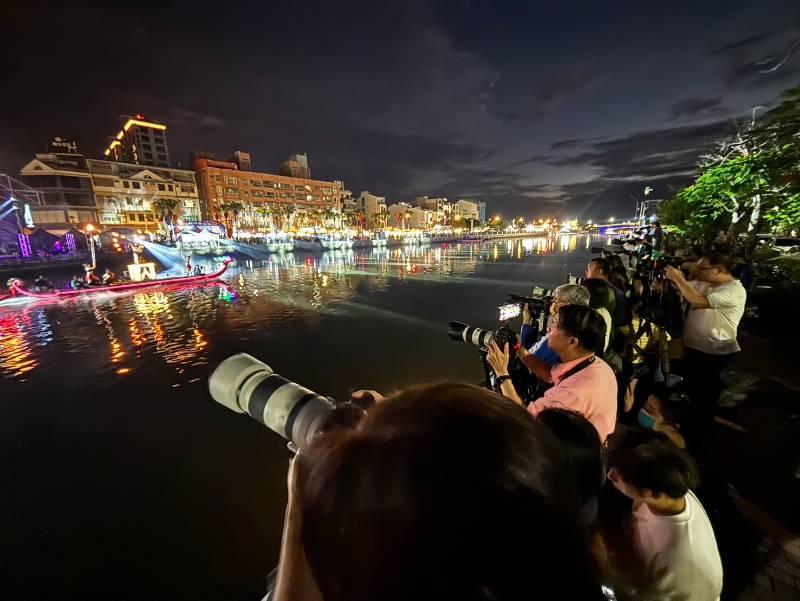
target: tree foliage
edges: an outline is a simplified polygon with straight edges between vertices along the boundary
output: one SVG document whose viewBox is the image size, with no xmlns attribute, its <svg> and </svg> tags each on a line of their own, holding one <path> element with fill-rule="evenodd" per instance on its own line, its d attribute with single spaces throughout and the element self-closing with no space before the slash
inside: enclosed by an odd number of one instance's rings
<svg viewBox="0 0 800 601">
<path fill-rule="evenodd" d="M 735 135 L 719 143 L 712 152 L 702 157 L 697 180 L 659 208 L 660 220 L 705 243 L 713 240 L 722 229 L 731 239 L 737 239 L 740 233 L 752 239 L 757 233 L 766 231 L 779 234 L 800 226 L 800 85 L 785 94 L 782 102 L 757 126 L 754 121 L 740 126 Z"/>
</svg>

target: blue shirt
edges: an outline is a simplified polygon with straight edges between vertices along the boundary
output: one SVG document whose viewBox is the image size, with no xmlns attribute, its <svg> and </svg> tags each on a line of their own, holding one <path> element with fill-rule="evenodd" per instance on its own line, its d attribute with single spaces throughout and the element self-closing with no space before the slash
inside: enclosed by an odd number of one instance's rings
<svg viewBox="0 0 800 601">
<path fill-rule="evenodd" d="M 535 341 L 536 331 L 532 325 L 527 325 L 523 324 L 521 328 L 520 335 L 521 344 L 530 351 L 532 355 L 544 363 L 551 367 L 561 362 L 556 352 L 549 348 L 547 336 L 543 336 L 540 340 Z"/>
</svg>

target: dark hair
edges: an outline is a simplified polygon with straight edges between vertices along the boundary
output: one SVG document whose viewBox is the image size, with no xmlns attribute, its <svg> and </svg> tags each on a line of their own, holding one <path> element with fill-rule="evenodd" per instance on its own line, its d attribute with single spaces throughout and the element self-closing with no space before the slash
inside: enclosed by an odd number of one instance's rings
<svg viewBox="0 0 800 601">
<path fill-rule="evenodd" d="M 608 275 L 610 272 L 610 265 L 608 260 L 604 258 L 599 257 L 597 258 L 593 258 L 589 263 L 594 263 L 597 267 L 604 275 Z"/>
<path fill-rule="evenodd" d="M 584 505 L 596 499 L 604 479 L 604 469 L 602 459 L 602 444 L 597 429 L 582 415 L 576 412 L 564 409 L 549 408 L 542 411 L 537 415 L 538 421 L 546 426 L 561 444 L 564 450 L 563 454 L 565 471 L 564 477 L 573 480 Z"/>
<path fill-rule="evenodd" d="M 655 226 L 660 227 L 661 227 L 661 225 L 660 221 L 655 221 L 654 224 Z"/>
<path fill-rule="evenodd" d="M 552 597 L 601 599 L 593 566 L 576 520 L 578 501 L 560 473 L 560 446 L 549 430 L 513 402 L 484 389 L 461 384 L 447 383 L 408 389 L 373 406 L 355 430 L 338 430 L 321 435 L 309 451 L 298 455 L 298 492 L 302 508 L 302 541 L 308 563 L 325 601 L 391 601 L 455 599 L 466 601 L 529 599 L 533 590 L 544 598 Z"/>
<path fill-rule="evenodd" d="M 625 266 L 620 265 L 619 267 L 613 267 L 610 275 L 609 276 L 609 282 L 615 287 L 623 291 L 627 289 L 629 281 L 627 272 L 624 267 Z"/>
<path fill-rule="evenodd" d="M 688 490 L 699 486 L 699 474 L 696 466 L 690 455 L 677 447 L 663 434 L 638 428 L 631 428 L 612 434 L 608 440 L 608 452 L 607 456 L 608 466 L 617 470 L 625 481 L 641 489 L 649 489 L 655 494 L 661 493 L 673 498 L 679 498 L 685 495 Z"/>
<path fill-rule="evenodd" d="M 701 258 L 705 258 L 708 262 L 710 266 L 723 270 L 728 273 L 730 273 L 734 266 L 734 262 L 729 254 L 716 252 L 708 252 L 703 254 Z"/>
<path fill-rule="evenodd" d="M 604 344 L 606 323 L 602 316 L 593 309 L 589 307 L 574 305 L 561 306 L 558 315 L 558 328 L 568 335 L 577 338 L 582 348 L 593 352 Z"/>
</svg>

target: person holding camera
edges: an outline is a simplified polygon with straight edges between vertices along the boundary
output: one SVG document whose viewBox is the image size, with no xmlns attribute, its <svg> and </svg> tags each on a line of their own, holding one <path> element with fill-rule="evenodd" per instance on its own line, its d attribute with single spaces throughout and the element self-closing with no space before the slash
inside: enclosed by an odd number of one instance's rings
<svg viewBox="0 0 800 601">
<path fill-rule="evenodd" d="M 737 339 L 738 326 L 744 312 L 746 297 L 746 292 L 742 284 L 731 273 L 732 264 L 727 254 L 708 253 L 702 256 L 693 267 L 693 280 L 688 281 L 680 270 L 670 266 L 666 266 L 666 277 L 675 284 L 689 308 L 683 329 L 683 342 L 686 349 L 684 359 L 684 374 L 692 404 L 691 414 L 686 424 L 690 445 L 697 442 L 713 421 L 716 405 L 723 387 L 720 375 L 722 371 L 740 349 Z"/>
<path fill-rule="evenodd" d="M 560 308 L 548 327 L 548 346 L 559 355 L 560 363 L 551 368 L 549 376 L 554 385 L 546 391 L 541 398 L 528 405 L 527 410 L 534 416 L 548 408 L 558 408 L 571 410 L 581 414 L 597 429 L 602 442 L 615 430 L 617 405 L 617 382 L 613 370 L 594 354 L 605 338 L 605 324 L 603 318 L 594 310 L 588 307 L 576 305 L 567 305 Z M 487 360 L 495 373 L 503 394 L 520 405 L 524 405 L 509 377 L 508 367 L 511 352 L 507 345 L 501 350 L 493 340 L 490 345 Z M 521 360 L 528 366 L 527 352 L 521 347 Z"/>
<path fill-rule="evenodd" d="M 527 303 L 523 307 L 523 320 L 520 332 L 520 345 L 530 353 L 526 355 L 525 365 L 540 379 L 546 382 L 550 382 L 550 369 L 561 361 L 557 353 L 549 347 L 546 335 L 537 340 L 537 331 Z M 589 306 L 590 293 L 585 287 L 575 284 L 565 284 L 556 288 L 553 293 L 553 300 L 550 306 L 550 319 L 564 306 L 570 305 Z"/>
</svg>

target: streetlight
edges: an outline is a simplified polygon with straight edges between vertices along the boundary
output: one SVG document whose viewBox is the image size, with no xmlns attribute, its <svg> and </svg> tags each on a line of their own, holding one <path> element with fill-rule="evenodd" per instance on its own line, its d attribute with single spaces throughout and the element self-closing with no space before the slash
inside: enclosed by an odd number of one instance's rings
<svg viewBox="0 0 800 601">
<path fill-rule="evenodd" d="M 614 218 L 613 216 L 609 218 L 609 223 L 614 223 Z"/>
<path fill-rule="evenodd" d="M 92 223 L 87 224 L 84 232 L 87 240 L 87 244 L 89 247 L 93 270 L 96 266 L 96 258 L 93 233 L 95 229 Z"/>
</svg>

